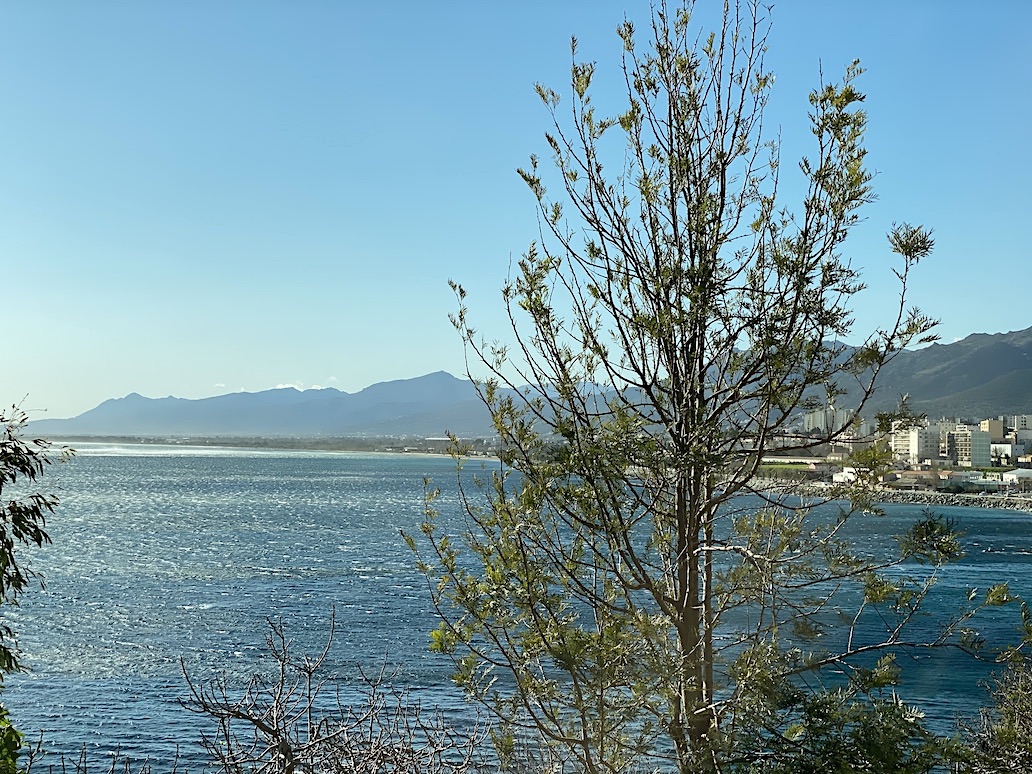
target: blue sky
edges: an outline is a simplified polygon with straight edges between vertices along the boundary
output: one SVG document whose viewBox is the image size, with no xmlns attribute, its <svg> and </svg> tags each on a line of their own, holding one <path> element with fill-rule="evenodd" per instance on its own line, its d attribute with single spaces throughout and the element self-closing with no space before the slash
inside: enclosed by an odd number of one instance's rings
<svg viewBox="0 0 1032 774">
<path fill-rule="evenodd" d="M 455 308 L 447 280 L 463 282 L 480 332 L 505 335 L 498 293 L 509 268 L 536 235 L 535 201 L 514 172 L 534 151 L 546 157 L 542 135 L 550 120 L 533 91 L 535 81 L 563 90 L 568 81 L 570 35 L 578 35 L 581 57 L 598 61 L 596 103 L 618 110 L 620 42 L 613 31 L 625 14 L 645 25 L 648 2 L 204 2 L 5 2 L 0 3 L 0 276 L 6 318 L 0 402 L 19 403 L 37 417 L 67 417 L 129 392 L 194 398 L 288 384 L 357 390 L 374 382 L 464 369 L 462 347 L 446 316 Z M 1030 158 L 1027 43 L 1032 3 L 1008 2 L 783 0 L 775 4 L 768 62 L 777 79 L 766 123 L 781 131 L 786 169 L 807 149 L 807 94 L 820 80 L 837 78 L 852 58 L 862 59 L 870 120 L 867 144 L 879 199 L 845 247 L 871 286 L 855 304 L 858 333 L 879 324 L 893 289 L 883 233 L 896 220 L 934 227 L 938 248 L 913 281 L 913 301 L 942 320 L 942 339 L 1032 327 L 1027 301 Z M 700 0 L 700 16 L 717 4 Z"/>
</svg>

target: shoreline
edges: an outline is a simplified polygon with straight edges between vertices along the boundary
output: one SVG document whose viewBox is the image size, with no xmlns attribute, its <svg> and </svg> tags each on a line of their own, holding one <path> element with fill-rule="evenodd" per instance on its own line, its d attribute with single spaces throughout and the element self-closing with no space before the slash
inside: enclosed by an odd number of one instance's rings
<svg viewBox="0 0 1032 774">
<path fill-rule="evenodd" d="M 960 507 L 1011 510 L 1025 512 L 1032 512 L 1032 498 L 1008 495 L 986 494 L 964 494 L 907 490 L 896 491 L 890 490 L 877 490 L 875 494 L 878 502 L 886 504 L 923 504 L 933 506 Z"/>
<path fill-rule="evenodd" d="M 190 437 L 54 435 L 46 438 L 56 449 L 63 446 L 73 448 L 78 444 L 150 447 L 210 448 L 269 451 L 351 452 L 437 456 L 450 456 L 450 440 L 442 438 L 331 436 L 322 437 L 254 436 L 196 436 Z M 464 456 L 489 458 L 495 456 L 495 445 L 476 438 L 473 442 L 472 453 Z"/>
<path fill-rule="evenodd" d="M 975 508 L 1032 513 L 1032 494 L 959 493 L 925 490 L 900 490 L 884 488 L 876 488 L 871 491 L 871 501 L 880 505 L 926 505 L 930 507 L 952 507 Z M 842 491 L 818 483 L 759 477 L 753 481 L 755 491 L 762 491 L 779 495 L 830 501 L 843 500 Z"/>
<path fill-rule="evenodd" d="M 1022 496 L 974 493 L 954 493 L 924 490 L 897 490 L 877 488 L 872 491 L 872 500 L 879 505 L 925 505 L 930 506 L 975 508 L 1032 512 L 1032 494 Z M 844 499 L 836 496 L 829 489 L 805 483 L 792 485 L 768 480 L 766 488 L 770 491 L 829 500 Z"/>
<path fill-rule="evenodd" d="M 395 455 L 437 457 L 450 455 L 446 445 L 438 439 L 359 438 L 351 437 L 315 438 L 214 437 L 174 438 L 108 436 L 55 436 L 50 439 L 55 445 L 80 443 L 101 445 L 158 446 L 275 451 L 350 452 Z M 994 509 L 1032 512 L 1032 494 L 1024 496 L 972 493 L 950 493 L 937 491 L 876 489 L 873 499 L 880 504 L 893 504 Z M 805 483 L 758 477 L 755 481 L 757 488 L 816 497 L 827 497 L 830 493 L 821 487 Z M 480 459 L 487 461 L 498 460 L 492 450 L 480 449 L 462 458 L 466 460 Z"/>
</svg>

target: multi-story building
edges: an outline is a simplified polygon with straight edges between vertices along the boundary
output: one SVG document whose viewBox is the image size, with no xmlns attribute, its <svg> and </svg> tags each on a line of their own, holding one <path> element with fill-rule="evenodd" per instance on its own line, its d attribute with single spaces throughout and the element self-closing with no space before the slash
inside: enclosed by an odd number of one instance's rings
<svg viewBox="0 0 1032 774">
<path fill-rule="evenodd" d="M 1015 430 L 1032 430 L 1032 415 L 1024 414 L 1026 415 L 1016 415 L 1003 418 L 1008 420 L 1009 427 Z"/>
<path fill-rule="evenodd" d="M 940 453 L 941 428 L 939 424 L 926 424 L 918 426 L 912 426 L 902 423 L 896 423 L 890 440 L 893 453 L 896 458 L 912 464 L 917 464 L 924 460 L 938 458 Z"/>
<path fill-rule="evenodd" d="M 992 466 L 991 455 L 991 441 L 989 432 L 966 425 L 957 425 L 952 432 L 948 433 L 948 450 L 958 466 L 965 467 L 988 467 Z"/>
<path fill-rule="evenodd" d="M 836 409 L 833 405 L 825 408 L 809 412 L 803 415 L 803 423 L 804 431 L 808 432 L 817 431 L 829 434 L 842 430 L 854 418 L 854 412 L 846 409 Z"/>
<path fill-rule="evenodd" d="M 1005 422 L 1001 419 L 986 419 L 979 422 L 979 429 L 990 434 L 991 443 L 995 443 L 999 444 L 1004 443 L 1005 437 Z"/>
</svg>

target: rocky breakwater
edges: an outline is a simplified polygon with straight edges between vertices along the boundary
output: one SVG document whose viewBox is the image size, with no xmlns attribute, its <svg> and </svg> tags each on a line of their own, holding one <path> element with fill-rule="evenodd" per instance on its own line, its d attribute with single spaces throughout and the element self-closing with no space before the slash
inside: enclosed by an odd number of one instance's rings
<svg viewBox="0 0 1032 774">
<path fill-rule="evenodd" d="M 1025 511 L 1032 511 L 1032 498 L 992 494 L 961 494 L 926 491 L 896 490 L 879 490 L 876 494 L 876 499 L 883 503 L 904 504 L 923 504 L 931 506 L 954 506 L 1003 509 Z"/>
<path fill-rule="evenodd" d="M 984 493 L 953 493 L 924 490 L 897 490 L 888 488 L 875 490 L 872 500 L 885 504 L 896 504 L 988 508 L 1032 512 L 1032 492 L 1020 496 Z M 834 491 L 828 485 L 796 482 L 774 479 L 757 479 L 757 491 L 765 491 L 768 495 L 810 498 L 821 500 L 835 499 Z"/>
</svg>

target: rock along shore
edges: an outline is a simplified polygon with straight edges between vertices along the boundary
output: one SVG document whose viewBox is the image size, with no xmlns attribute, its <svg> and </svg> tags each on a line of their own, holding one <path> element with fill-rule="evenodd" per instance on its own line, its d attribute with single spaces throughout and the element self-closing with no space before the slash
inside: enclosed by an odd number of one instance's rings
<svg viewBox="0 0 1032 774">
<path fill-rule="evenodd" d="M 878 489 L 873 492 L 873 501 L 885 504 L 895 504 L 966 507 L 999 509 L 1032 512 L 1032 493 L 1021 495 L 1007 495 L 972 493 L 952 493 L 923 490 L 906 490 Z M 807 483 L 794 483 L 776 479 L 756 479 L 757 490 L 825 499 L 833 497 L 827 488 L 819 484 Z"/>
<path fill-rule="evenodd" d="M 882 503 L 901 504 L 926 504 L 932 506 L 952 506 L 1003 509 L 1032 512 L 1032 498 L 990 494 L 959 494 L 924 491 L 894 490 L 879 490 L 876 494 L 876 499 Z"/>
</svg>

